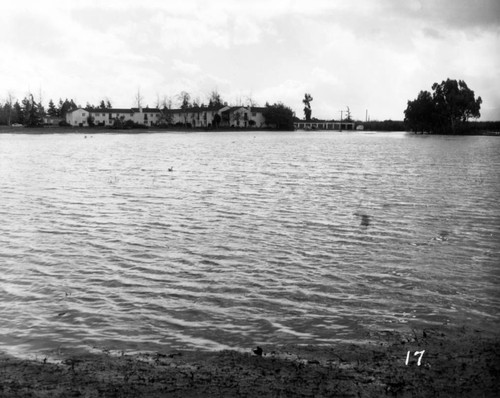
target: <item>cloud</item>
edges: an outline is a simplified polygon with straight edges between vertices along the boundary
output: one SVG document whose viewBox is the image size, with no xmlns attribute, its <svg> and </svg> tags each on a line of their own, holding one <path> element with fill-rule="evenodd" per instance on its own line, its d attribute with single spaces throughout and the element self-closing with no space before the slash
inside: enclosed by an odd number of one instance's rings
<svg viewBox="0 0 500 398">
<path fill-rule="evenodd" d="M 439 26 L 443 28 L 464 29 L 486 28 L 498 31 L 500 23 L 500 3 L 496 0 L 446 0 L 442 1 L 428 0 L 410 0 L 406 1 L 390 0 L 381 0 L 380 3 L 383 11 L 382 15 L 395 15 L 402 18 L 410 20 L 415 20 L 430 26 Z"/>
<path fill-rule="evenodd" d="M 367 0 L 347 1 L 317 0 L 309 2 L 293 0 L 255 0 L 248 2 L 229 0 L 202 1 L 198 0 L 151 0 L 141 3 L 130 0 L 84 0 L 70 1 L 45 1 L 3 2 L 0 8 L 0 45 L 2 49 L 0 94 L 13 87 L 19 97 L 29 90 L 35 91 L 41 87 L 47 98 L 71 97 L 95 103 L 107 95 L 118 106 L 132 106 L 134 94 L 139 86 L 147 102 L 153 103 L 157 94 L 172 96 L 183 90 L 203 99 L 216 88 L 228 101 L 250 91 L 259 103 L 282 101 L 302 116 L 302 98 L 306 91 L 314 96 L 313 115 L 327 118 L 334 117 L 338 110 L 350 105 L 354 116 L 364 115 L 367 108 L 372 116 L 379 118 L 401 118 L 407 100 L 415 97 L 418 92 L 447 77 L 466 80 L 470 87 L 483 97 L 483 106 L 494 117 L 499 101 L 492 84 L 499 74 L 499 1 L 442 0 L 438 2 L 427 0 Z"/>
<path fill-rule="evenodd" d="M 201 69 L 199 65 L 194 64 L 186 62 L 184 62 L 176 58 L 173 62 L 172 69 L 173 71 L 189 75 L 197 74 L 201 72 Z"/>
</svg>

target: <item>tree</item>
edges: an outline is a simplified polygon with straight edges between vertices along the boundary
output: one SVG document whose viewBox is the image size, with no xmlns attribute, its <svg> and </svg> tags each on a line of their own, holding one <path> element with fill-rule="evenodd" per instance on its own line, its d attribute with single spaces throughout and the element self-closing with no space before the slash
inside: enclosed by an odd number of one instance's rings
<svg viewBox="0 0 500 398">
<path fill-rule="evenodd" d="M 58 116 L 64 119 L 65 119 L 67 113 L 74 109 L 78 108 L 77 107 L 73 100 L 68 101 L 68 99 L 65 99 L 64 103 L 60 98 L 59 105 Z"/>
<path fill-rule="evenodd" d="M 311 95 L 307 93 L 306 92 L 304 99 L 301 101 L 305 104 L 304 111 L 306 121 L 310 121 L 311 117 L 312 109 L 311 111 L 311 106 L 310 104 L 313 99 Z"/>
<path fill-rule="evenodd" d="M 13 106 L 14 112 L 16 116 L 17 122 L 21 124 L 24 124 L 25 120 L 24 119 L 24 113 L 23 113 L 21 105 L 20 106 L 19 101 L 16 100 L 15 104 Z"/>
<path fill-rule="evenodd" d="M 54 117 L 56 117 L 58 114 L 58 112 L 56 107 L 51 98 L 49 101 L 48 110 L 47 112 L 49 116 Z"/>
<path fill-rule="evenodd" d="M 344 121 L 348 122 L 352 122 L 353 121 L 352 118 L 351 112 L 349 106 L 345 107 L 347 108 L 346 112 L 346 116 L 344 120 Z"/>
<path fill-rule="evenodd" d="M 280 103 L 269 105 L 267 102 L 263 115 L 266 121 L 266 124 L 272 126 L 279 130 L 293 130 L 294 126 L 293 122 L 294 114 L 292 110 L 288 107 Z"/>
<path fill-rule="evenodd" d="M 173 101 L 171 97 L 166 95 L 163 95 L 161 102 L 161 107 L 164 109 L 172 109 L 173 103 Z"/>
<path fill-rule="evenodd" d="M 416 100 L 408 101 L 407 109 L 405 111 L 405 123 L 409 129 L 415 132 L 430 132 L 433 128 L 434 121 L 436 117 L 435 112 L 435 107 L 431 93 L 427 91 L 420 91 L 420 92 Z"/>
<path fill-rule="evenodd" d="M 199 97 L 198 97 L 194 99 L 193 98 L 192 107 L 195 108 L 199 108 L 201 102 Z"/>
<path fill-rule="evenodd" d="M 460 80 L 459 81 L 447 79 L 440 84 L 435 83 L 432 87 L 434 91 L 433 98 L 436 108 L 437 116 L 442 132 L 446 132 L 450 131 L 454 134 L 462 131 L 470 118 L 480 118 L 480 107 L 482 103 L 481 97 L 475 98 L 474 91 L 470 90 L 464 81 Z"/>
<path fill-rule="evenodd" d="M 185 91 L 183 91 L 178 95 L 178 99 L 180 104 L 180 108 L 183 109 L 187 109 L 191 107 L 191 106 L 190 102 L 191 98 L 190 94 Z"/>
<path fill-rule="evenodd" d="M 7 125 L 11 125 L 12 114 L 13 106 L 13 102 L 14 98 L 11 92 L 9 91 L 7 94 L 6 102 L 4 108 L 6 112 L 7 116 Z"/>
<path fill-rule="evenodd" d="M 209 96 L 209 100 L 208 107 L 222 107 L 223 105 L 223 101 L 221 97 L 221 96 L 216 89 L 212 91 Z"/>
<path fill-rule="evenodd" d="M 137 105 L 137 108 L 141 109 L 142 107 L 142 103 L 144 99 L 144 98 L 141 94 L 140 89 L 139 87 L 135 96 L 135 101 Z"/>
<path fill-rule="evenodd" d="M 42 125 L 43 121 L 43 108 L 41 104 L 37 103 L 34 99 L 33 95 L 31 93 L 22 100 L 22 110 L 24 122 L 28 127 L 37 127 Z"/>
<path fill-rule="evenodd" d="M 259 106 L 258 105 L 258 104 L 253 98 L 251 94 L 249 94 L 245 99 L 246 105 L 251 108 Z"/>
<path fill-rule="evenodd" d="M 421 91 L 416 99 L 408 102 L 405 112 L 405 123 L 410 130 L 417 132 L 425 132 L 447 134 L 451 134 L 464 133 L 468 131 L 468 122 L 470 118 L 479 118 L 482 101 L 481 97 L 475 98 L 474 91 L 470 90 L 464 81 L 447 79 L 439 84 L 435 82 L 432 87 L 433 92 L 432 94 L 426 91 Z"/>
</svg>

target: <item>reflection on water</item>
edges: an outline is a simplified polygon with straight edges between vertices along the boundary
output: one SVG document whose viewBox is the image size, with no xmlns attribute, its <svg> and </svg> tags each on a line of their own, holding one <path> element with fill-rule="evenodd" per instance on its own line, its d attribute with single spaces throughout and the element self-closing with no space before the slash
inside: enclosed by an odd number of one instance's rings
<svg viewBox="0 0 500 398">
<path fill-rule="evenodd" d="M 473 325 L 492 330 L 499 327 L 500 204 L 499 197 L 500 141 L 495 137 L 421 137 L 402 133 L 378 134 L 315 132 L 275 133 L 232 132 L 226 133 L 94 135 L 85 140 L 83 135 L 0 135 L 0 302 L 0 348 L 20 352 L 66 348 L 89 349 L 96 347 L 121 350 L 161 350 L 173 348 L 244 348 L 267 343 L 329 343 L 341 339 L 362 339 L 369 330 L 448 323 Z"/>
</svg>

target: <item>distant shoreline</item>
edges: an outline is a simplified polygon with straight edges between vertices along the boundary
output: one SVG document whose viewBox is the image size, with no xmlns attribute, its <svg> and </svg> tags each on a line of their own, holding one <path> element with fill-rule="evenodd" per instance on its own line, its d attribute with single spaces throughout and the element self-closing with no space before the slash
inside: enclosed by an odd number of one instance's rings
<svg viewBox="0 0 500 398">
<path fill-rule="evenodd" d="M 412 135 L 447 136 L 500 136 L 500 131 L 488 131 L 486 130 L 472 131 L 466 134 L 439 134 L 417 133 L 404 130 L 384 130 L 380 129 L 374 130 L 367 129 L 361 130 L 312 130 L 282 130 L 266 128 L 240 128 L 226 127 L 214 129 L 173 127 L 166 128 L 154 127 L 127 129 L 120 129 L 96 127 L 64 127 L 56 126 L 34 127 L 18 127 L 0 126 L 0 134 L 19 134 L 32 135 L 55 134 L 81 134 L 85 135 L 100 134 L 137 134 L 160 133 L 201 133 L 205 132 L 209 133 L 228 132 L 291 132 L 295 131 L 314 132 L 324 131 L 334 133 L 348 133 L 381 132 L 388 133 L 405 132 Z"/>
<path fill-rule="evenodd" d="M 237 131 L 246 132 L 257 132 L 261 131 L 274 132 L 285 132 L 288 130 L 282 130 L 267 128 L 237 128 L 225 127 L 216 129 L 200 128 L 193 128 L 173 127 L 169 128 L 151 127 L 143 128 L 121 129 L 97 127 L 63 127 L 57 126 L 35 127 L 18 127 L 0 126 L 0 134 L 35 134 L 39 135 L 48 134 L 83 134 L 87 135 L 98 134 L 134 134 L 161 133 L 177 133 L 224 132 L 233 132 Z"/>
</svg>

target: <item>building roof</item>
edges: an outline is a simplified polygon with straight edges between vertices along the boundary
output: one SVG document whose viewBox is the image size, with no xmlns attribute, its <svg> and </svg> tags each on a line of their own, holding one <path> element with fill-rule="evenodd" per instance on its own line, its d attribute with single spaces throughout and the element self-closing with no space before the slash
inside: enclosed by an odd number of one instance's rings
<svg viewBox="0 0 500 398">
<path fill-rule="evenodd" d="M 162 112 L 171 113 L 193 113 L 210 111 L 214 111 L 216 112 L 226 107 L 226 106 L 222 105 L 221 106 L 209 107 L 208 106 L 202 107 L 193 107 L 182 109 L 178 108 L 176 109 L 163 109 Z"/>
<path fill-rule="evenodd" d="M 91 113 L 133 113 L 135 112 L 131 109 L 123 108 L 108 108 L 106 109 L 97 108 L 93 109 L 89 109 L 87 110 Z"/>
<path fill-rule="evenodd" d="M 78 108 L 74 108 L 67 111 L 66 113 L 71 113 L 77 111 L 88 111 L 88 110 L 81 107 L 76 107 Z"/>
<path fill-rule="evenodd" d="M 142 108 L 142 112 L 145 113 L 157 113 L 161 112 L 160 109 L 156 108 L 152 108 L 146 107 L 147 108 Z M 139 113 L 140 111 L 140 109 L 138 108 L 131 108 L 131 110 L 135 113 Z"/>
</svg>

